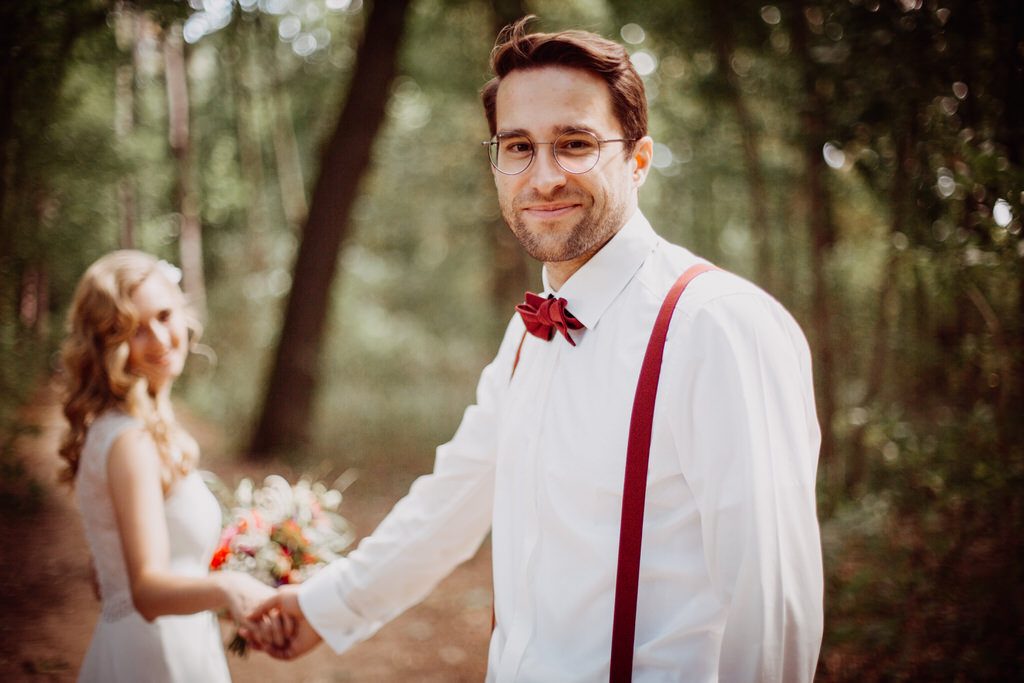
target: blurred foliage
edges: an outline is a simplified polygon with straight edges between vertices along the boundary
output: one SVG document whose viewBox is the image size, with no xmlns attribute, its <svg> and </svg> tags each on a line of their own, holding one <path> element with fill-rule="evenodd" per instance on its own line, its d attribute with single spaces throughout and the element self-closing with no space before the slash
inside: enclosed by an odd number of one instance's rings
<svg viewBox="0 0 1024 683">
<path fill-rule="evenodd" d="M 542 30 L 580 26 L 624 41 L 648 84 L 656 167 L 641 195 L 642 206 L 661 234 L 767 286 L 804 324 L 819 360 L 826 349 L 835 361 L 829 374 L 819 373 L 819 392 L 835 398 L 821 422 L 836 445 L 820 466 L 819 496 L 827 574 L 826 629 L 820 680 L 1011 680 L 1023 671 L 1024 577 L 1022 573 L 1024 438 L 1020 409 L 1024 380 L 1024 129 L 1024 9 L 1012 0 L 844 0 L 757 2 L 539 0 L 528 4 Z M 185 22 L 192 121 L 210 313 L 203 340 L 209 350 L 192 362 L 180 393 L 191 406 L 244 445 L 272 352 L 296 246 L 295 183 L 309 191 L 318 169 L 319 146 L 334 124 L 365 13 L 359 0 L 253 0 L 132 4 L 78 1 L 5 4 L 0 13 L 6 55 L 0 85 L 0 430 L 13 435 L 12 414 L 53 362 L 73 284 L 89 262 L 118 245 L 126 213 L 131 216 L 134 244 L 176 262 L 178 216 L 167 124 L 162 40 L 172 22 Z M 488 135 L 477 97 L 493 41 L 494 9 L 482 0 L 415 0 L 388 115 L 341 260 L 318 407 L 314 461 L 328 455 L 349 466 L 377 459 L 420 472 L 429 467 L 431 447 L 451 434 L 510 313 L 510 303 L 494 298 L 491 234 L 500 222 L 486 162 L 477 143 Z M 823 162 L 818 197 L 809 192 L 813 155 Z M 3 480 L 20 477 L 5 445 Z M 813 302 L 822 289 L 830 308 L 825 321 Z M 126 102 L 133 117 L 129 131 L 117 126 Z M 825 198 L 828 221 L 815 223 L 815 205 Z M 118 191 L 126 182 L 135 190 L 132 205 Z"/>
</svg>

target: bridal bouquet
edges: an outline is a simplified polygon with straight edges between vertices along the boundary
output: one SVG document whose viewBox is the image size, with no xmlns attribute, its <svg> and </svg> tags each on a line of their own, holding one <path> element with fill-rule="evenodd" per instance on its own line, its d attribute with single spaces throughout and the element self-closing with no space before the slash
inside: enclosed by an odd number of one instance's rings
<svg viewBox="0 0 1024 683">
<path fill-rule="evenodd" d="M 343 496 L 340 491 L 304 478 L 294 485 L 278 475 L 267 476 L 262 487 L 256 487 L 251 479 L 243 478 L 233 492 L 212 474 L 206 473 L 207 484 L 220 501 L 223 509 L 224 528 L 210 564 L 210 570 L 231 570 L 245 572 L 271 586 L 299 583 L 323 566 L 340 556 L 355 538 L 351 526 L 337 511 Z M 246 648 L 245 640 L 236 635 L 228 647 L 232 651 L 244 655 Z"/>
</svg>

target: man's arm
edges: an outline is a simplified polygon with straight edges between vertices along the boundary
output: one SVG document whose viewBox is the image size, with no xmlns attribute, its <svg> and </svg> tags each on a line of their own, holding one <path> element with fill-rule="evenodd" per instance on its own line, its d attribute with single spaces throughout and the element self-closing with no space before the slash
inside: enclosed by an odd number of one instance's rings
<svg viewBox="0 0 1024 683">
<path fill-rule="evenodd" d="M 802 334 L 787 313 L 768 298 L 750 291 L 722 296 L 703 305 L 688 321 L 684 345 L 671 367 L 681 411 L 673 427 L 683 473 L 695 495 L 700 511 L 705 556 L 713 587 L 727 614 L 720 661 L 720 680 L 799 682 L 813 679 L 822 633 L 823 576 L 815 497 L 816 464 L 820 437 L 814 410 L 809 353 Z"/>
<path fill-rule="evenodd" d="M 483 371 L 477 390 L 477 403 L 467 409 L 453 440 L 437 449 L 434 472 L 415 481 L 408 495 L 399 502 L 375 531 L 347 556 L 331 564 L 302 584 L 295 595 L 303 618 L 337 653 L 372 635 L 388 621 L 424 598 L 446 575 L 476 552 L 490 528 L 493 503 L 495 444 L 500 401 L 508 383 L 518 332 L 508 332 L 496 359 Z"/>
</svg>

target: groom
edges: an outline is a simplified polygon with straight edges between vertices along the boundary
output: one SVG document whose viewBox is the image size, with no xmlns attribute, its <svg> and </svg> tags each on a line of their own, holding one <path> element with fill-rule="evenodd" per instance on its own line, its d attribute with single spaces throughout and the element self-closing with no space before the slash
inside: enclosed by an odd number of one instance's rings
<svg viewBox="0 0 1024 683">
<path fill-rule="evenodd" d="M 261 628 L 262 648 L 282 659 L 299 656 L 324 639 L 339 654 L 424 597 L 492 532 L 495 623 L 489 646 L 487 681 L 608 681 L 625 466 L 638 375 L 660 306 L 679 275 L 702 260 L 657 236 L 638 208 L 638 193 L 650 169 L 652 149 L 643 84 L 623 47 L 588 32 L 526 33 L 523 20 L 503 32 L 491 56 L 495 77 L 483 89 L 483 102 L 493 138 L 486 144 L 504 218 L 528 254 L 543 262 L 543 296 L 530 295 L 510 322 L 497 355 L 480 377 L 476 404 L 468 408 L 452 441 L 438 448 L 434 472 L 418 479 L 381 525 L 352 552 L 299 587 L 286 587 L 251 615 L 255 621 L 277 608 L 297 624 L 292 638 Z M 774 299 L 741 278 L 715 269 L 692 280 L 673 309 L 653 412 L 648 471 L 639 484 L 646 497 L 635 612 L 635 635 L 629 637 L 632 677 L 638 681 L 811 681 L 822 636 L 822 564 L 814 491 L 819 441 L 807 344 L 795 321 Z"/>
</svg>

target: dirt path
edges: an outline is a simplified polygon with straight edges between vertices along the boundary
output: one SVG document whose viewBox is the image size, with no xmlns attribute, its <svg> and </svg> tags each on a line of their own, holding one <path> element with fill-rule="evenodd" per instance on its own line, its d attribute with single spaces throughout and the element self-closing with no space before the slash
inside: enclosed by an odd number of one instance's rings
<svg viewBox="0 0 1024 683">
<path fill-rule="evenodd" d="M 70 492 L 55 482 L 60 463 L 55 451 L 64 426 L 52 387 L 44 387 L 21 414 L 22 423 L 38 426 L 37 433 L 19 436 L 14 445 L 16 457 L 25 465 L 29 476 L 44 487 L 41 509 L 28 513 L 0 514 L 0 532 L 4 547 L 0 556 L 0 681 L 74 681 L 100 611 L 89 582 L 87 547 Z M 228 656 L 234 681 L 311 682 L 383 681 L 401 683 L 457 683 L 483 680 L 490 621 L 490 558 L 486 545 L 477 556 L 455 571 L 423 602 L 381 630 L 375 637 L 340 656 L 323 646 L 293 663 L 280 663 L 258 652 L 244 659 Z M 370 532 L 405 490 L 409 477 L 393 477 L 393 473 L 366 471 L 359 481 L 374 483 L 363 487 L 358 483 L 346 492 L 341 512 L 353 522 L 360 536 Z M 255 469 L 207 457 L 202 464 L 230 484 L 242 476 L 252 476 L 258 480 L 275 468 Z M 193 431 L 206 452 L 216 436 L 197 424 Z M 226 639 L 231 629 L 224 627 Z"/>
</svg>

